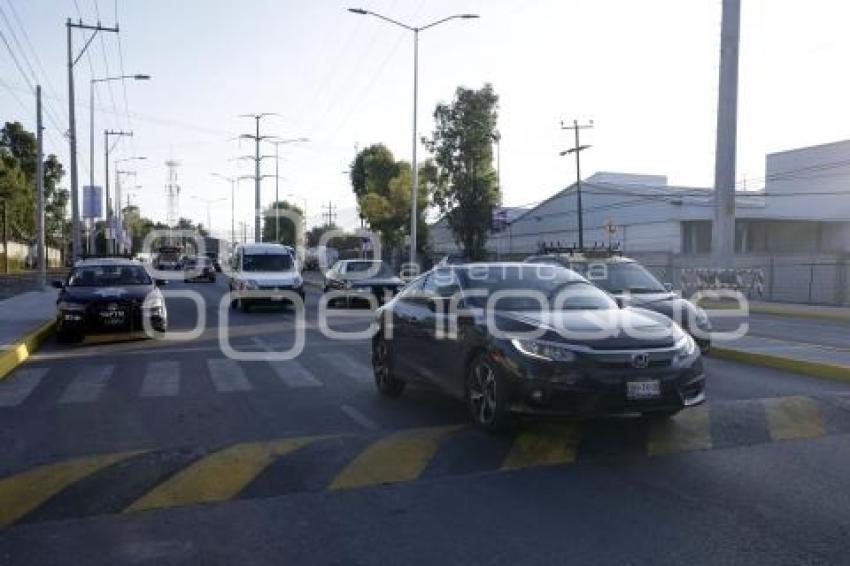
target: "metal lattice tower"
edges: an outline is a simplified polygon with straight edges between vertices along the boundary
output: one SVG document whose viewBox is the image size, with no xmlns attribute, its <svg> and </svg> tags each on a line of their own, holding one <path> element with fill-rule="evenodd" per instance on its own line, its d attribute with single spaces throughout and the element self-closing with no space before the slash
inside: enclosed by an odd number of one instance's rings
<svg viewBox="0 0 850 566">
<path fill-rule="evenodd" d="M 170 228 L 174 228 L 179 220 L 179 202 L 180 186 L 177 181 L 177 168 L 181 165 L 179 161 L 172 159 L 168 159 L 165 163 L 168 168 L 168 181 L 165 186 L 166 197 L 167 201 L 166 222 Z"/>
</svg>

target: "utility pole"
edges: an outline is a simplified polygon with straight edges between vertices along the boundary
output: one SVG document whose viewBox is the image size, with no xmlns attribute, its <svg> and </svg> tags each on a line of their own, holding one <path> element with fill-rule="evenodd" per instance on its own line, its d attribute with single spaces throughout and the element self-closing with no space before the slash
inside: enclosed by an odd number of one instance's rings
<svg viewBox="0 0 850 566">
<path fill-rule="evenodd" d="M 735 215 L 735 181 L 736 159 L 738 71 L 740 24 L 740 0 L 723 0 L 722 5 L 721 44 L 715 163 L 714 198 L 714 218 L 712 234 L 712 252 L 715 267 L 730 269 L 734 267 Z"/>
<path fill-rule="evenodd" d="M 46 261 L 45 238 L 45 211 L 44 188 L 43 153 L 43 137 L 42 110 L 41 85 L 36 85 L 36 118 L 37 140 L 36 180 L 37 208 L 37 262 L 39 273 L 39 285 L 43 288 L 46 284 Z"/>
<path fill-rule="evenodd" d="M 72 214 L 72 253 L 74 257 L 81 254 L 81 242 L 77 153 L 74 83 L 73 69 L 99 31 L 119 33 L 119 29 L 117 24 L 113 28 L 103 26 L 99 23 L 93 26 L 85 24 L 80 20 L 74 24 L 69 17 L 66 21 L 67 43 L 69 126 L 68 134 L 70 153 L 71 198 Z M 74 58 L 73 47 L 73 29 L 84 29 L 92 32 L 78 55 Z"/>
<path fill-rule="evenodd" d="M 7 201 L 5 198 L 2 202 L 2 206 L 3 228 L 2 233 L 4 256 L 4 272 L 8 274 L 9 272 L 9 252 L 8 229 L 8 208 Z"/>
<path fill-rule="evenodd" d="M 255 123 L 255 130 L 254 134 L 243 134 L 239 137 L 243 139 L 252 139 L 255 143 L 255 152 L 254 156 L 243 156 L 243 158 L 254 159 L 255 173 L 253 177 L 255 181 L 255 201 L 254 222 L 255 242 L 262 242 L 262 220 L 261 197 L 261 183 L 262 177 L 260 171 L 261 159 L 272 156 L 260 156 L 260 142 L 264 139 L 273 139 L 277 136 L 260 136 L 260 121 L 263 117 L 277 115 L 276 113 L 260 113 L 258 114 L 245 114 L 240 116 L 254 119 Z"/>
<path fill-rule="evenodd" d="M 105 172 L 106 214 L 106 225 L 107 227 L 105 245 L 106 245 L 106 253 L 110 254 L 114 252 L 113 245 L 111 244 L 110 231 L 114 229 L 112 221 L 112 212 L 109 185 L 109 157 L 110 149 L 109 140 L 110 136 L 114 136 L 118 137 L 125 136 L 132 137 L 132 131 L 128 132 L 122 131 L 104 130 L 105 155 L 104 162 Z"/>
<path fill-rule="evenodd" d="M 327 211 L 322 213 L 322 217 L 324 222 L 326 226 L 330 226 L 335 225 L 337 214 L 335 211 L 336 207 L 332 201 L 328 201 L 327 205 L 322 207 Z"/>
<path fill-rule="evenodd" d="M 583 225 L 583 216 L 581 186 L 580 157 L 580 152 L 591 147 L 590 145 L 581 146 L 580 141 L 580 130 L 585 129 L 589 129 L 593 127 L 593 123 L 592 119 L 588 124 L 579 125 L 577 120 L 573 120 L 572 126 L 568 126 L 561 122 L 561 129 L 570 130 L 574 130 L 575 144 L 573 148 L 560 152 L 561 156 L 574 153 L 576 162 L 576 185 L 577 207 L 578 246 L 578 247 L 584 250 Z"/>
</svg>

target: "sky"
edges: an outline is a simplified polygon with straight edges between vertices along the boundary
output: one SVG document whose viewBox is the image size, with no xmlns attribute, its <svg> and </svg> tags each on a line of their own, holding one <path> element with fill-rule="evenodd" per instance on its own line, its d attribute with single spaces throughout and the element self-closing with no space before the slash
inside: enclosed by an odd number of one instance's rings
<svg viewBox="0 0 850 566">
<path fill-rule="evenodd" d="M 75 67 L 78 151 L 81 186 L 89 180 L 89 79 L 136 73 L 151 74 L 152 80 L 99 83 L 95 100 L 95 184 L 103 184 L 103 129 L 132 130 L 135 136 L 119 140 L 112 155 L 118 159 L 143 155 L 147 160 L 120 164 L 138 173 L 123 180 L 145 216 L 165 220 L 166 160 L 179 160 L 180 214 L 206 224 L 208 211 L 214 234 L 227 236 L 231 225 L 230 185 L 210 174 L 253 175 L 253 161 L 238 158 L 254 152 L 253 143 L 237 139 L 255 125 L 239 114 L 275 112 L 261 122 L 261 134 L 311 141 L 280 146 L 279 195 L 305 208 L 309 225 L 321 223 L 323 207 L 333 206 L 343 227 L 355 224 L 356 206 L 346 173 L 357 147 L 385 143 L 399 159 L 410 160 L 413 105 L 413 34 L 373 17 L 350 14 L 346 7 L 361 7 L 416 26 L 459 13 L 477 13 L 481 19 L 449 21 L 419 34 L 419 136 L 432 132 L 434 106 L 451 100 L 458 85 L 477 89 L 489 81 L 499 96 L 500 159 L 503 199 L 505 205 L 529 205 L 543 200 L 575 179 L 574 160 L 557 155 L 574 141 L 559 123 L 593 120 L 594 128 L 583 132 L 582 176 L 604 171 L 667 175 L 671 184 L 709 187 L 713 182 L 721 0 L 311 0 L 0 0 L 0 31 L 24 72 L 19 71 L 7 47 L 0 40 L 0 119 L 35 127 L 33 84 L 43 85 L 47 113 L 45 151 L 56 153 L 67 166 L 69 150 L 63 136 L 68 120 L 65 18 L 120 26 L 120 34 L 101 33 Z M 762 188 L 765 153 L 850 138 L 847 103 L 850 98 L 850 37 L 846 33 L 850 4 L 836 0 L 742 0 L 737 177 L 740 187 Z M 235 220 L 251 222 L 254 182 L 246 179 L 237 186 Z M 263 179 L 262 203 L 274 200 L 275 178 Z M 274 175 L 274 160 L 264 158 L 262 174 Z M 85 33 L 74 32 L 75 50 L 83 47 Z"/>
</svg>

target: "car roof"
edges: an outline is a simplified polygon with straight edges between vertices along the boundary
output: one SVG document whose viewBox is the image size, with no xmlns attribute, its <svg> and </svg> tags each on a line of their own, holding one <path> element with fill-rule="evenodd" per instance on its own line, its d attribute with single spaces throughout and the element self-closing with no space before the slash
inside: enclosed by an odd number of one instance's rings
<svg viewBox="0 0 850 566">
<path fill-rule="evenodd" d="M 75 264 L 75 267 L 92 266 L 143 266 L 139 261 L 132 259 L 116 257 L 104 257 L 102 258 L 90 258 L 78 260 Z"/>
<path fill-rule="evenodd" d="M 291 255 L 292 251 L 291 247 L 280 244 L 272 243 L 253 243 L 249 244 L 240 244 L 237 249 L 246 253 L 259 254 L 278 254 L 283 253 Z"/>
</svg>

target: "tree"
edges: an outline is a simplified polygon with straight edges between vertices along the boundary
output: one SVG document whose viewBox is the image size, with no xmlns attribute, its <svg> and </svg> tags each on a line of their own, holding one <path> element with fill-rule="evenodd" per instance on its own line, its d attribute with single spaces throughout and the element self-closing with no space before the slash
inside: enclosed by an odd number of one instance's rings
<svg viewBox="0 0 850 566">
<path fill-rule="evenodd" d="M 288 245 L 295 246 L 298 241 L 298 233 L 303 223 L 303 211 L 298 207 L 286 201 L 276 201 L 271 204 L 263 218 L 263 224 L 262 237 L 264 242 L 274 242 Z M 286 215 L 281 214 L 276 224 L 275 210 L 285 211 L 289 211 Z M 293 213 L 300 219 L 296 221 L 290 218 L 290 213 Z M 275 238 L 276 227 L 279 227 L 279 237 Z"/>
<path fill-rule="evenodd" d="M 307 241 L 307 247 L 314 247 L 318 246 L 322 236 L 327 232 L 331 230 L 336 230 L 337 226 L 333 223 L 325 223 L 325 224 L 313 226 L 307 233 L 306 237 Z"/>
<path fill-rule="evenodd" d="M 381 144 L 376 144 L 366 148 L 359 153 L 352 164 L 350 176 L 353 191 L 357 197 L 361 217 L 367 221 L 371 229 L 379 234 L 383 245 L 390 247 L 401 246 L 405 235 L 409 234 L 412 184 L 410 163 L 402 161 L 396 161 L 391 151 Z M 420 165 L 419 186 L 417 196 L 417 230 L 422 234 L 426 229 L 425 214 L 430 198 L 433 183 L 436 179 L 436 169 L 432 163 L 427 162 Z M 418 239 L 420 251 L 425 246 L 428 237 Z"/>
<path fill-rule="evenodd" d="M 17 170 L 22 175 L 23 183 L 17 184 L 6 181 L 0 181 L 0 193 L 9 205 L 10 238 L 27 241 L 35 238 L 35 214 L 37 201 L 35 187 L 37 164 L 37 141 L 34 134 L 25 130 L 19 122 L 6 122 L 0 133 L 0 161 L 4 162 L 2 166 L 6 171 Z M 57 188 L 64 174 L 64 169 L 56 156 L 50 153 L 44 160 L 45 223 L 46 239 L 48 245 L 58 245 L 57 235 L 67 232 L 65 216 L 69 192 Z"/>
<path fill-rule="evenodd" d="M 485 245 L 494 207 L 500 204 L 501 198 L 493 163 L 492 141 L 495 135 L 498 99 L 490 84 L 486 84 L 482 89 L 475 90 L 458 87 L 452 104 L 438 103 L 434 113 L 436 125 L 430 140 L 422 140 L 433 154 L 438 168 L 436 188 L 433 196 L 434 202 L 446 216 L 449 226 L 456 240 L 470 259 L 483 259 L 486 252 Z"/>
</svg>

